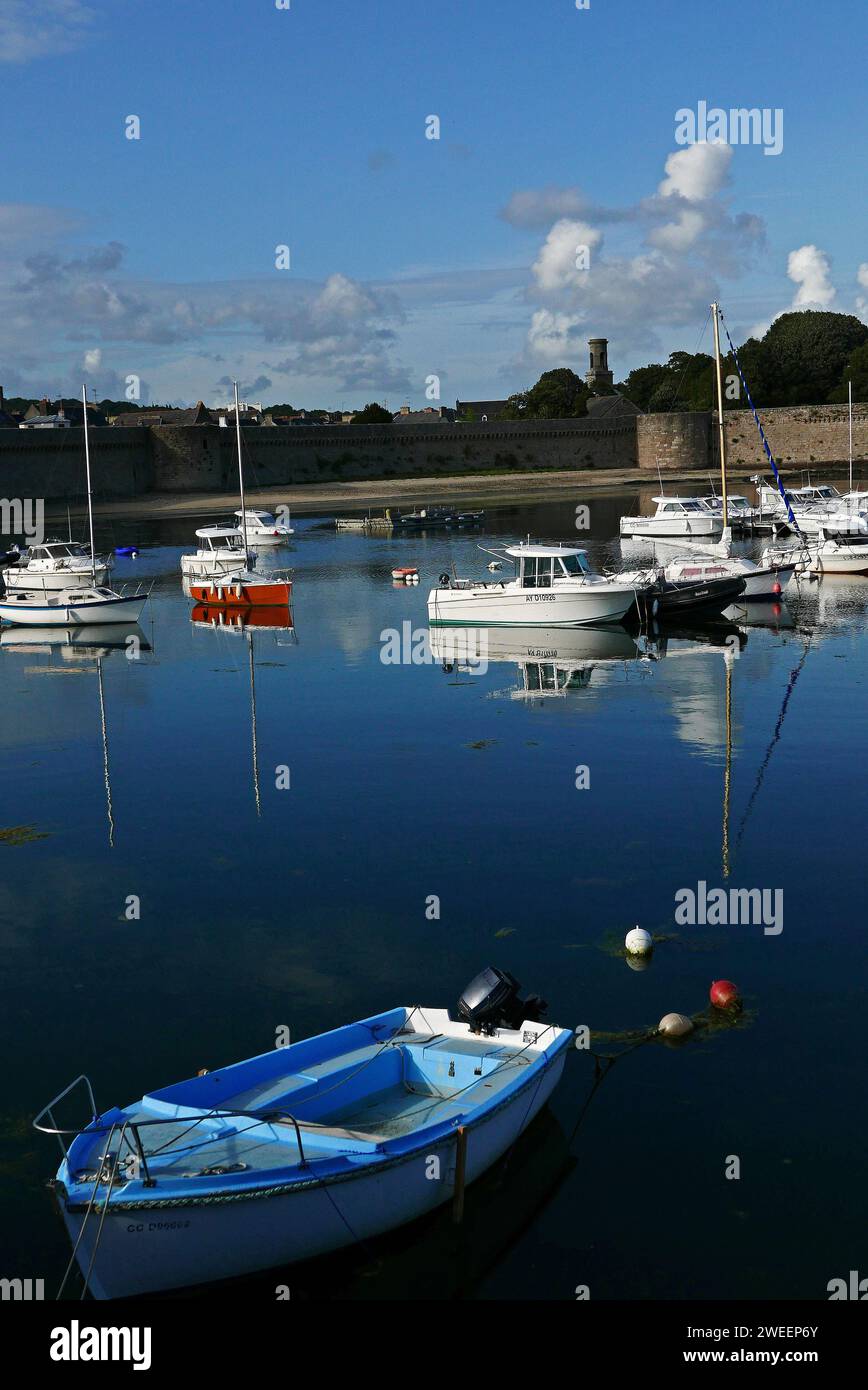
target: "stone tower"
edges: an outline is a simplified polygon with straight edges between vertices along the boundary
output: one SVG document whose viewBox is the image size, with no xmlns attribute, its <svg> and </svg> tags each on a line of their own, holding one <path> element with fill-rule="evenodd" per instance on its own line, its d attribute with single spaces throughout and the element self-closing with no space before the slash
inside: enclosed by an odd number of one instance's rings
<svg viewBox="0 0 868 1390">
<path fill-rule="evenodd" d="M 613 373 L 609 370 L 607 356 L 608 339 L 604 338 L 593 338 L 589 340 L 590 362 L 589 370 L 585 373 L 585 382 L 592 390 L 599 387 L 613 387 L 614 382 Z"/>
</svg>

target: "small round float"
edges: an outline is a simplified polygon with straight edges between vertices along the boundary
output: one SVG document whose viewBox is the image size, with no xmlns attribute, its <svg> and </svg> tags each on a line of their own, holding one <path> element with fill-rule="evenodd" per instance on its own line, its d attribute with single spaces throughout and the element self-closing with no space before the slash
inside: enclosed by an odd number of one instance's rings
<svg viewBox="0 0 868 1390">
<path fill-rule="evenodd" d="M 741 1006 L 741 999 L 738 987 L 730 980 L 717 980 L 712 982 L 709 993 L 710 1002 L 715 1008 L 725 1010 L 738 1010 Z"/>
<path fill-rule="evenodd" d="M 653 940 L 649 932 L 637 925 L 627 933 L 625 940 L 625 951 L 632 956 L 641 956 L 650 954 L 653 949 Z"/>
<path fill-rule="evenodd" d="M 693 1030 L 693 1023 L 687 1016 L 675 1012 L 665 1015 L 659 1022 L 658 1031 L 661 1035 L 671 1038 L 680 1038 L 685 1036 Z"/>
</svg>

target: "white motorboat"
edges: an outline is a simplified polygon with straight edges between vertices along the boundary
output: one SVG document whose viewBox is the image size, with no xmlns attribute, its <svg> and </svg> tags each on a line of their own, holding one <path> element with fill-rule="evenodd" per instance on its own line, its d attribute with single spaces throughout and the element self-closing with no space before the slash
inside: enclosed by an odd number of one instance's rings
<svg viewBox="0 0 868 1390">
<path fill-rule="evenodd" d="M 246 521 L 246 527 L 248 542 L 251 546 L 260 547 L 278 545 L 288 539 L 294 534 L 294 530 L 287 522 L 279 521 L 271 512 L 260 509 L 247 509 L 246 512 L 239 509 L 234 513 L 236 526 L 241 527 L 242 521 Z"/>
<path fill-rule="evenodd" d="M 482 581 L 454 578 L 447 573 L 441 574 L 439 586 L 429 592 L 427 608 L 430 625 L 530 626 L 571 627 L 619 622 L 633 605 L 637 596 L 637 585 L 592 573 L 586 550 L 568 545 L 535 545 L 528 542 L 488 551 L 512 560 L 516 570 L 513 579 Z"/>
<path fill-rule="evenodd" d="M 868 534 L 856 536 L 829 535 L 822 528 L 819 533 L 817 545 L 810 550 L 810 560 L 803 568 L 812 575 L 837 574 L 868 575 Z"/>
<path fill-rule="evenodd" d="M 97 557 L 94 564 L 87 548 L 81 544 L 68 540 L 52 539 L 40 544 L 32 545 L 17 566 L 11 566 L 2 573 L 7 593 L 22 591 L 48 592 L 64 590 L 90 582 L 98 587 L 106 583 L 112 562 L 111 557 Z"/>
<path fill-rule="evenodd" d="M 735 494 L 727 494 L 727 524 L 734 530 L 746 531 L 752 529 L 754 522 L 754 506 L 746 496 Z M 715 493 L 701 499 L 704 504 L 716 515 L 723 517 L 723 498 Z"/>
<path fill-rule="evenodd" d="M 83 626 L 92 624 L 119 623 L 136 624 L 150 592 L 138 589 L 134 592 L 116 591 L 99 583 L 97 577 L 99 568 L 95 549 L 86 385 L 82 389 L 84 437 L 89 533 L 88 571 L 86 575 L 69 576 L 66 587 L 55 590 L 37 587 L 39 576 L 32 578 L 30 590 L 11 590 L 0 603 L 0 620 L 26 627 Z"/>
<path fill-rule="evenodd" d="M 181 555 L 181 571 L 186 576 L 200 578 L 217 578 L 254 569 L 254 558 L 245 545 L 242 530 L 235 527 L 217 525 L 198 528 L 195 533 L 198 544 L 196 553 Z"/>
<path fill-rule="evenodd" d="M 661 495 L 651 499 L 657 504 L 654 516 L 623 516 L 620 520 L 620 532 L 621 536 L 656 537 L 720 537 L 723 531 L 724 522 L 722 514 L 713 510 L 700 497 L 672 497 Z"/>
<path fill-rule="evenodd" d="M 863 505 L 854 505 L 854 499 L 860 495 L 852 493 L 843 498 L 832 485 L 809 485 L 787 491 L 796 523 L 802 534 L 816 537 L 822 529 L 828 534 L 855 535 L 868 534 L 868 509 Z M 784 528 L 793 529 L 785 501 L 776 488 L 761 480 L 758 485 L 759 503 L 759 516 Z"/>
</svg>

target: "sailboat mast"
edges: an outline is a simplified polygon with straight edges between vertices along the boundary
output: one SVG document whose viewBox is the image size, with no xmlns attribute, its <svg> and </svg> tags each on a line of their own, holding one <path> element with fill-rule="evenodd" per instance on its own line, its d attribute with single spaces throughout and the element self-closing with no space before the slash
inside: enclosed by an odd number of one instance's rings
<svg viewBox="0 0 868 1390">
<path fill-rule="evenodd" d="M 236 436 L 238 463 L 240 501 L 242 516 L 242 528 L 244 549 L 246 558 L 248 551 L 248 540 L 243 476 L 241 434 L 238 385 L 237 380 L 233 382 L 236 423 Z"/>
<path fill-rule="evenodd" d="M 848 447 L 849 469 L 849 490 L 852 494 L 853 486 L 853 454 L 852 431 L 852 380 L 848 379 Z"/>
<path fill-rule="evenodd" d="M 724 532 L 728 526 L 728 510 L 724 419 L 723 412 L 722 374 L 721 365 L 719 327 L 719 306 L 716 302 L 711 305 L 713 317 L 713 325 L 718 416 L 723 518 Z"/>
<path fill-rule="evenodd" d="M 96 562 L 93 515 L 91 475 L 87 415 L 87 389 L 85 383 L 82 388 L 84 440 L 89 528 L 92 577 L 94 587 L 96 587 Z"/>
</svg>

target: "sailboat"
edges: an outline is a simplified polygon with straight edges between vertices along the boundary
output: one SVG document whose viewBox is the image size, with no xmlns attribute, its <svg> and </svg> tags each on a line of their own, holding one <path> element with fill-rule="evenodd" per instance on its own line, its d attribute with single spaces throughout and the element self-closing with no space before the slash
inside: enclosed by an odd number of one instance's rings
<svg viewBox="0 0 868 1390">
<path fill-rule="evenodd" d="M 289 571 L 275 571 L 269 574 L 258 571 L 254 566 L 233 573 L 217 575 L 189 585 L 190 596 L 200 605 L 245 609 L 255 606 L 286 607 L 291 601 L 292 581 Z M 245 504 L 238 383 L 234 383 L 235 415 L 240 501 L 240 520 L 243 552 L 246 556 L 250 549 L 248 530 L 248 514 Z"/>
<path fill-rule="evenodd" d="M 795 551 L 769 547 L 764 550 L 758 563 L 746 557 L 732 557 L 730 551 L 732 532 L 730 516 L 730 498 L 728 493 L 720 343 L 720 306 L 715 302 L 712 307 L 721 476 L 720 516 L 723 528 L 721 540 L 717 545 L 675 557 L 665 565 L 664 572 L 666 580 L 677 583 L 738 577 L 744 581 L 743 597 L 747 600 L 778 600 L 795 572 L 799 556 Z"/>
<path fill-rule="evenodd" d="M 0 620 L 26 626 L 83 626 L 110 623 L 137 623 L 149 594 L 138 589 L 133 595 L 98 584 L 97 572 L 99 564 L 95 551 L 86 386 L 82 387 L 82 397 L 84 409 L 83 420 L 89 530 L 89 576 L 71 576 L 69 584 L 62 588 L 51 588 L 47 581 L 39 587 L 39 575 L 33 574 L 32 587 L 8 591 L 0 603 Z"/>
</svg>

